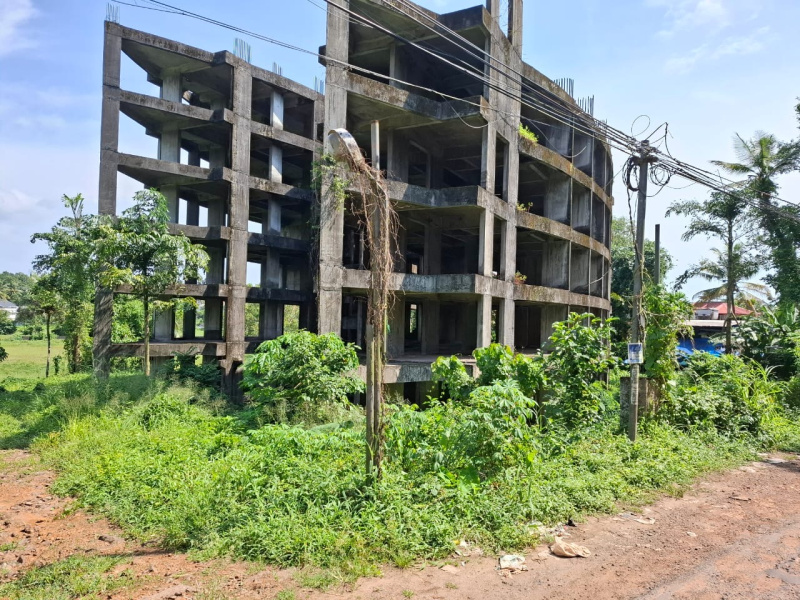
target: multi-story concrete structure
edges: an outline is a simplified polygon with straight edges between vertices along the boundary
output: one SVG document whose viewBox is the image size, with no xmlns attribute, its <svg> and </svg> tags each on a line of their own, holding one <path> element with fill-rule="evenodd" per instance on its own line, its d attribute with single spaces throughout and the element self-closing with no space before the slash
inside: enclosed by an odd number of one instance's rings
<svg viewBox="0 0 800 600">
<path fill-rule="evenodd" d="M 344 126 L 368 149 L 370 122 L 378 120 L 390 197 L 401 217 L 392 287 L 398 293 L 390 317 L 388 383 L 412 384 L 430 379 L 429 363 L 439 354 L 468 353 L 495 340 L 524 351 L 541 348 L 555 323 L 572 311 L 609 314 L 612 157 L 605 141 L 586 134 L 578 105 L 569 94 L 521 60 L 522 1 L 511 0 L 506 23 L 498 22 L 498 1 L 440 16 L 405 1 L 335 0 L 344 8 L 373 22 L 370 27 L 332 7 L 328 10 L 327 43 L 321 52 L 326 69 L 326 97 L 226 53 L 212 54 L 107 23 L 100 212 L 114 214 L 117 171 L 161 189 L 172 203 L 176 228 L 209 247 L 213 261 L 205 284 L 189 284 L 177 292 L 205 300 L 205 338 L 198 344 L 190 317 L 177 334 L 170 315 L 161 316 L 156 326 L 155 356 L 195 347 L 206 356 L 219 358 L 230 373 L 257 340 L 278 336 L 285 304 L 300 304 L 300 325 L 363 344 L 369 258 L 357 220 L 322 194 L 322 210 L 314 210 L 310 173 L 313 156 L 322 151 L 323 132 Z M 160 139 L 158 159 L 117 153 L 117 122 L 121 111 Z M 119 90 L 119 52 L 129 55 L 161 89 L 161 99 Z M 419 21 L 448 27 L 491 56 L 503 68 L 494 70 L 440 38 Z M 98 348 L 118 353 L 140 352 L 137 345 L 108 346 L 108 300 L 100 298 Z M 425 49 L 440 50 L 484 71 L 492 86 L 434 58 Z M 261 325 L 255 340 L 244 336 L 245 302 L 260 302 Z M 262 265 L 261 287 L 245 286 L 248 260 Z M 536 133 L 538 143 L 520 135 L 520 123 Z M 207 224 L 198 221 L 198 206 L 207 208 Z M 384 31 L 402 32 L 402 40 Z"/>
</svg>

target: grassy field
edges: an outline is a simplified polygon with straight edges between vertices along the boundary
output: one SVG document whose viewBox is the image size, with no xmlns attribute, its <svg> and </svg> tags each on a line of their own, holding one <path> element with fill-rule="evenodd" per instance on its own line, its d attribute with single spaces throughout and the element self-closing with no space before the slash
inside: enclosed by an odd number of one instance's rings
<svg viewBox="0 0 800 600">
<path fill-rule="evenodd" d="M 36 379 L 44 377 L 45 373 L 46 355 L 47 344 L 45 340 L 37 340 L 29 341 L 12 339 L 13 336 L 0 336 L 0 345 L 4 347 L 9 356 L 7 360 L 0 362 L 0 385 L 4 385 L 4 380 L 9 379 L 13 380 L 20 379 Z M 52 343 L 52 358 L 63 353 L 63 341 L 55 338 Z M 51 375 L 53 366 L 51 361 Z"/>
</svg>

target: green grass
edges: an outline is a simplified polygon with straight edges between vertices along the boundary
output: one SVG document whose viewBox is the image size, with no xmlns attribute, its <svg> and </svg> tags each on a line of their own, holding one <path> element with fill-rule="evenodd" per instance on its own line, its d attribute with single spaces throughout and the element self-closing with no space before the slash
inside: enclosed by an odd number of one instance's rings
<svg viewBox="0 0 800 600">
<path fill-rule="evenodd" d="M 191 387 L 168 385 L 136 375 L 116 375 L 103 385 L 84 375 L 53 379 L 37 390 L 32 382 L 0 395 L 0 447 L 23 447 L 35 440 L 32 447 L 59 475 L 53 491 L 78 498 L 80 504 L 121 524 L 132 537 L 171 549 L 191 551 L 200 557 L 229 556 L 282 566 L 302 566 L 295 579 L 301 586 L 324 588 L 378 572 L 382 563 L 403 566 L 452 554 L 454 540 L 464 539 L 489 551 L 511 552 L 536 542 L 535 522 L 553 523 L 646 502 L 659 493 L 680 494 L 699 474 L 748 461 L 761 443 L 749 437 L 729 439 L 709 430 L 682 431 L 663 424 L 644 422 L 638 442 L 632 444 L 616 431 L 615 418 L 583 432 L 534 434 L 514 443 L 514 453 L 494 455 L 495 467 L 490 474 L 433 468 L 425 443 L 437 440 L 459 413 L 438 410 L 416 413 L 395 409 L 392 419 L 408 419 L 388 429 L 389 436 L 404 430 L 408 435 L 390 445 L 382 480 L 371 489 L 364 484 L 364 424 L 342 423 L 310 428 L 255 424 L 251 411 L 234 411 L 211 403 L 209 394 Z M 765 442 L 787 448 L 800 441 L 798 419 L 775 415 L 766 426 Z M 481 428 L 449 429 L 459 435 L 483 435 Z M 475 447 L 487 448 L 478 436 Z"/>
<path fill-rule="evenodd" d="M 10 583 L 0 584 L 0 597 L 12 600 L 72 600 L 89 596 L 95 597 L 132 585 L 133 581 L 124 571 L 117 576 L 109 572 L 123 561 L 119 558 L 106 556 L 90 557 L 73 556 L 66 559 L 41 567 L 36 567 L 27 571 L 16 580 Z"/>
<path fill-rule="evenodd" d="M 595 512 L 613 511 L 617 502 L 642 503 L 659 489 L 677 493 L 697 475 L 751 458 L 752 450 L 742 443 L 728 441 L 710 433 L 689 435 L 665 426 L 649 425 L 635 445 L 605 426 L 568 445 L 563 452 L 525 464 L 513 463 L 489 480 L 479 484 L 455 485 L 439 474 L 425 471 L 405 472 L 389 461 L 382 481 L 372 490 L 365 488 L 363 478 L 363 429 L 357 426 L 305 430 L 283 426 L 267 426 L 251 431 L 234 416 L 219 416 L 193 402 L 192 392 L 181 388 L 132 405 L 122 405 L 70 420 L 61 432 L 41 439 L 34 447 L 61 474 L 54 488 L 57 493 L 77 496 L 83 504 L 110 517 L 139 539 L 156 541 L 168 548 L 192 550 L 208 556 L 230 555 L 284 566 L 311 565 L 328 571 L 300 575 L 303 584 L 318 587 L 376 572 L 380 563 L 407 565 L 421 558 L 437 558 L 451 553 L 454 539 L 467 539 L 490 551 L 509 551 L 536 542 L 529 524 L 534 521 L 550 523 Z"/>
<path fill-rule="evenodd" d="M 17 382 L 43 378 L 45 374 L 47 340 L 34 340 L 28 341 L 15 339 L 11 336 L 0 336 L 0 346 L 3 346 L 8 353 L 8 359 L 0 363 L 0 385 L 7 387 Z M 51 375 L 53 371 L 52 358 L 63 352 L 63 341 L 54 339 L 51 346 Z"/>
</svg>

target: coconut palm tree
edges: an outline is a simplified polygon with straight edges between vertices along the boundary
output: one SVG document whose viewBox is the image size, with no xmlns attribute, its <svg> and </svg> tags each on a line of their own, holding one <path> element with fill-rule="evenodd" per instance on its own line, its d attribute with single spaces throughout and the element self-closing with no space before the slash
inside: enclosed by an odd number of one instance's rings
<svg viewBox="0 0 800 600">
<path fill-rule="evenodd" d="M 778 188 L 776 177 L 790 172 L 800 167 L 800 142 L 781 142 L 773 135 L 757 131 L 755 137 L 747 141 L 736 133 L 734 140 L 734 149 L 738 162 L 711 161 L 715 165 L 732 174 L 746 177 L 737 186 L 741 191 L 757 201 L 756 216 L 764 231 L 764 240 L 770 251 L 771 265 L 774 272 L 765 279 L 774 286 L 781 302 L 800 302 L 800 264 L 794 251 L 800 239 L 800 225 L 797 220 L 800 213 L 795 207 L 778 206 L 775 197 Z"/>
<path fill-rule="evenodd" d="M 683 241 L 689 241 L 698 236 L 716 238 L 723 242 L 724 250 L 712 249 L 714 259 L 704 259 L 689 268 L 676 282 L 679 287 L 692 277 L 700 277 L 708 281 L 720 281 L 720 285 L 699 292 L 694 298 L 710 301 L 724 298 L 727 306 L 726 329 L 726 352 L 732 352 L 732 337 L 731 332 L 736 296 L 757 299 L 769 295 L 769 288 L 764 285 L 746 280 L 756 275 L 762 266 L 751 253 L 753 233 L 748 221 L 748 202 L 741 193 L 730 193 L 714 192 L 706 202 L 691 201 L 675 203 L 668 209 L 666 216 L 674 214 L 693 217 L 682 237 Z"/>
</svg>

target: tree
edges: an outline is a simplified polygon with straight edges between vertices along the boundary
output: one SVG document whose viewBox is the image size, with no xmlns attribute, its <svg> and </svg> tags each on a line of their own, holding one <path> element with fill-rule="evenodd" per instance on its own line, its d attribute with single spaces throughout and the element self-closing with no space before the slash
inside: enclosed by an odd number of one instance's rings
<svg viewBox="0 0 800 600">
<path fill-rule="evenodd" d="M 772 135 L 757 131 L 755 137 L 747 141 L 736 133 L 734 140 L 734 151 L 739 162 L 711 161 L 729 173 L 747 177 L 738 184 L 743 193 L 757 201 L 756 216 L 764 231 L 764 241 L 770 252 L 770 261 L 773 272 L 764 279 L 774 287 L 781 302 L 800 303 L 800 263 L 797 259 L 795 249 L 800 241 L 800 225 L 797 220 L 800 216 L 800 210 L 794 207 L 778 207 L 774 197 L 778 190 L 776 177 L 797 169 L 800 164 L 800 142 L 780 142 Z"/>
<path fill-rule="evenodd" d="M 144 360 L 144 373 L 150 375 L 150 331 L 151 309 L 156 298 L 172 286 L 177 286 L 187 279 L 197 279 L 199 270 L 206 268 L 208 256 L 202 246 L 193 244 L 182 234 L 173 235 L 169 231 L 169 214 L 166 199 L 155 189 L 137 192 L 134 197 L 134 205 L 123 212 L 116 223 L 101 225 L 99 254 L 102 261 L 100 281 L 104 287 L 129 286 L 132 295 L 143 301 Z"/>
<path fill-rule="evenodd" d="M 51 346 L 51 331 L 52 319 L 61 313 L 64 302 L 57 291 L 55 279 L 51 274 L 38 279 L 31 292 L 31 309 L 36 313 L 44 316 L 45 320 L 47 347 L 46 369 L 45 378 L 49 377 L 50 368 Z"/>
<path fill-rule="evenodd" d="M 723 250 L 712 248 L 714 259 L 703 259 L 690 267 L 677 279 L 678 288 L 691 277 L 700 277 L 708 281 L 719 281 L 723 283 L 697 293 L 695 299 L 712 301 L 724 298 L 727 306 L 726 329 L 726 353 L 732 353 L 732 322 L 734 318 L 736 296 L 761 298 L 770 294 L 767 286 L 746 280 L 756 275 L 761 267 L 761 261 L 752 253 L 753 247 L 747 201 L 741 194 L 714 192 L 706 202 L 690 201 L 672 203 L 665 216 L 672 214 L 688 216 L 692 218 L 687 229 L 682 236 L 683 241 L 689 241 L 700 235 L 718 239 L 725 245 Z"/>
<path fill-rule="evenodd" d="M 629 221 L 623 217 L 613 218 L 612 225 L 611 266 L 613 275 L 611 286 L 611 294 L 612 312 L 617 319 L 612 336 L 612 341 L 623 355 L 627 357 L 626 344 L 629 338 L 631 310 L 631 301 L 633 294 L 633 282 L 635 251 L 634 241 Z M 655 265 L 655 245 L 653 241 L 646 239 L 644 245 L 644 257 L 645 279 L 652 279 Z M 661 274 L 662 280 L 673 266 L 673 259 L 667 250 L 662 248 L 660 254 Z"/>
<path fill-rule="evenodd" d="M 11 319 L 6 311 L 0 309 L 0 335 L 12 334 L 16 331 L 16 327 L 15 323 Z"/>
<path fill-rule="evenodd" d="M 21 307 L 27 306 L 31 289 L 35 282 L 35 278 L 24 273 L 12 273 L 7 271 L 0 273 L 0 299 L 5 299 Z"/>
<path fill-rule="evenodd" d="M 86 358 L 91 355 L 86 350 L 89 343 L 92 314 L 91 305 L 94 293 L 97 269 L 96 253 L 99 218 L 93 215 L 85 215 L 83 211 L 84 198 L 79 194 L 72 197 L 63 194 L 62 201 L 72 214 L 64 217 L 47 233 L 37 233 L 32 236 L 31 242 L 44 241 L 48 246 L 48 253 L 39 255 L 33 261 L 34 271 L 48 277 L 48 287 L 60 296 L 63 302 L 65 342 L 69 371 L 74 373 L 82 369 Z"/>
</svg>

